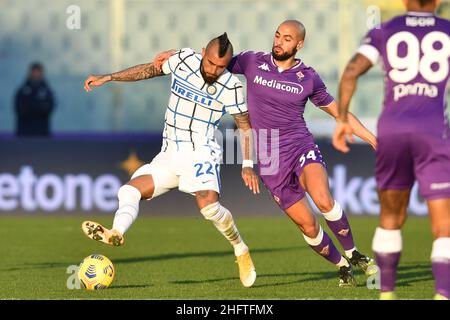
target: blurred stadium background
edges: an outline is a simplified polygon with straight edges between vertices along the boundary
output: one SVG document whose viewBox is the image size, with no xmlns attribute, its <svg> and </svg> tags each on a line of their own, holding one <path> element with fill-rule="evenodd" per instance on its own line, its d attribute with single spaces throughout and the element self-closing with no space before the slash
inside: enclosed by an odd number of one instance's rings
<svg viewBox="0 0 450 320">
<path fill-rule="evenodd" d="M 401 0 L 170 0 L 55 0 L 2 0 L 0 14 L 0 131 L 6 133 L 13 132 L 14 122 L 12 99 L 15 90 L 23 80 L 29 63 L 36 60 L 41 61 L 46 67 L 49 81 L 54 89 L 58 104 L 52 123 L 55 132 L 160 132 L 168 93 L 167 77 L 139 83 L 113 85 L 89 95 L 83 92 L 81 83 L 88 74 L 108 73 L 129 66 L 150 61 L 156 53 L 170 48 L 191 47 L 198 50 L 211 38 L 224 31 L 228 32 L 236 51 L 251 50 L 270 51 L 274 30 L 283 19 L 292 18 L 301 20 L 307 28 L 307 36 L 304 49 L 299 54 L 305 63 L 314 67 L 322 75 L 330 91 L 335 94 L 340 73 L 368 29 L 367 25 L 374 19 L 374 5 L 380 9 L 382 21 L 404 11 Z M 378 72 L 372 72 L 361 81 L 359 93 L 354 102 L 353 111 L 373 126 L 373 119 L 380 111 L 382 96 L 381 70 L 377 67 Z M 316 135 L 329 134 L 332 127 L 320 121 L 310 121 L 309 125 Z M 80 29 L 69 29 L 66 24 L 76 9 L 80 9 L 81 21 Z M 325 120 L 328 115 L 308 108 L 308 119 Z M 450 1 L 444 1 L 440 8 L 441 14 L 450 18 Z"/>
<path fill-rule="evenodd" d="M 3 258 L 0 274 L 0 298 L 123 298 L 241 297 L 248 298 L 376 298 L 376 292 L 363 287 L 344 293 L 337 288 L 335 271 L 307 250 L 306 245 L 266 191 L 255 197 L 241 183 L 239 165 L 227 165 L 222 168 L 223 192 L 221 201 L 233 212 L 243 233 L 254 247 L 255 259 L 263 272 L 259 288 L 249 293 L 240 288 L 228 255 L 228 245 L 207 222 L 199 223 L 200 216 L 191 196 L 174 191 L 143 205 L 139 214 L 166 218 L 145 219 L 130 230 L 127 250 L 102 249 L 118 266 L 117 290 L 93 296 L 81 293 L 69 293 L 65 285 L 67 266 L 100 249 L 98 245 L 83 238 L 78 225 L 87 216 L 101 215 L 100 222 L 109 224 L 117 205 L 116 192 L 139 165 L 150 160 L 159 150 L 166 102 L 169 94 L 169 77 L 134 83 L 113 83 L 87 94 L 81 84 L 88 74 L 103 74 L 150 61 L 158 52 L 171 48 L 191 47 L 198 50 L 211 38 L 227 31 L 237 52 L 244 50 L 270 51 L 274 32 L 281 21 L 291 18 L 301 20 L 307 28 L 306 47 L 297 55 L 321 74 L 331 93 L 336 94 L 340 73 L 370 26 L 379 18 L 383 21 L 404 11 L 401 0 L 34 0 L 0 0 L 0 216 L 0 253 Z M 306 113 L 307 124 L 316 136 L 327 163 L 332 193 L 349 214 L 370 216 L 354 219 L 355 234 L 363 251 L 370 252 L 370 243 L 379 208 L 373 175 L 374 154 L 367 145 L 355 145 L 349 155 L 341 155 L 332 148 L 329 139 L 335 123 L 310 105 Z M 15 117 L 13 103 L 16 90 L 23 83 L 30 62 L 42 62 L 57 102 L 52 121 L 52 138 L 19 138 L 14 137 Z M 411 298 L 431 297 L 433 284 L 429 264 L 429 231 L 422 218 L 416 218 L 406 230 L 405 237 L 411 245 L 405 252 L 401 274 L 400 292 Z M 352 110 L 372 131 L 381 108 L 383 87 L 381 69 L 379 65 L 362 79 Z M 426 215 L 427 207 L 414 189 L 410 208 L 413 215 Z M 206 260 L 218 269 L 231 267 L 218 280 L 213 268 L 206 273 L 198 259 Z M 438 14 L 450 19 L 450 0 L 442 3 Z M 167 215 L 184 215 L 196 218 L 172 219 Z M 223 128 L 233 127 L 229 118 L 221 124 Z M 177 263 L 180 258 L 189 269 L 187 273 Z M 73 27 L 79 13 L 80 28 Z M 161 246 L 162 237 L 168 242 Z"/>
</svg>

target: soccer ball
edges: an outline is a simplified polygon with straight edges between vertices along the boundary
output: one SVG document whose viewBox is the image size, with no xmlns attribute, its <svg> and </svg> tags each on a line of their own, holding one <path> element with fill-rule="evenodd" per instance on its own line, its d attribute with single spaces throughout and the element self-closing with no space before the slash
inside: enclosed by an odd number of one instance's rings
<svg viewBox="0 0 450 320">
<path fill-rule="evenodd" d="M 111 261 L 106 257 L 102 255 L 94 254 L 84 258 L 79 267 L 78 274 L 79 281 L 83 285 L 85 289 L 89 290 L 93 290 L 104 289 L 108 288 L 112 282 L 114 278 L 115 272 L 114 267 Z"/>
</svg>

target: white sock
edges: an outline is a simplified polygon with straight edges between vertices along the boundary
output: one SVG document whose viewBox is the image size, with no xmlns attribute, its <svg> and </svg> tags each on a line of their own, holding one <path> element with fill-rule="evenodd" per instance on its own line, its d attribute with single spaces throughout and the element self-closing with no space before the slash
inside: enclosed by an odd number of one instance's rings
<svg viewBox="0 0 450 320">
<path fill-rule="evenodd" d="M 435 240 L 434 241 L 432 246 L 431 259 L 434 262 L 446 262 L 450 261 L 450 237 L 442 237 Z"/>
<path fill-rule="evenodd" d="M 118 195 L 119 203 L 119 207 L 115 215 L 113 224 L 113 228 L 123 234 L 125 233 L 136 219 L 138 215 L 139 207 L 139 203 L 141 199 L 141 194 L 138 189 L 132 186 L 128 185 L 123 185 L 119 190 Z"/>
<path fill-rule="evenodd" d="M 340 205 L 337 201 L 334 201 L 334 205 L 331 211 L 322 213 L 325 219 L 329 221 L 336 221 L 341 219 L 343 214 L 343 211 Z"/>
<path fill-rule="evenodd" d="M 322 242 L 323 238 L 323 230 L 321 226 L 319 224 L 319 230 L 318 234 L 315 238 L 311 238 L 303 234 L 303 236 L 306 242 L 311 246 L 316 246 L 320 244 Z"/>
<path fill-rule="evenodd" d="M 242 241 L 240 243 L 233 245 L 234 249 L 235 256 L 240 256 L 249 251 L 249 250 L 246 244 Z"/>
<path fill-rule="evenodd" d="M 345 254 L 348 258 L 352 258 L 353 252 L 357 250 L 357 248 L 355 247 L 349 250 L 345 250 Z"/>
<path fill-rule="evenodd" d="M 341 255 L 341 259 L 338 264 L 335 264 L 339 267 L 345 266 L 348 267 L 350 266 L 349 262 L 342 256 Z"/>
<path fill-rule="evenodd" d="M 378 227 L 375 233 L 372 244 L 372 248 L 374 252 L 381 253 L 396 253 L 402 251 L 402 239 L 401 230 L 389 230 Z"/>
<path fill-rule="evenodd" d="M 233 246 L 237 256 L 242 254 L 249 250 L 243 241 L 235 224 L 232 216 L 229 210 L 222 206 L 217 202 L 204 207 L 201 211 L 202 215 L 208 220 L 212 221 L 216 227 Z"/>
</svg>

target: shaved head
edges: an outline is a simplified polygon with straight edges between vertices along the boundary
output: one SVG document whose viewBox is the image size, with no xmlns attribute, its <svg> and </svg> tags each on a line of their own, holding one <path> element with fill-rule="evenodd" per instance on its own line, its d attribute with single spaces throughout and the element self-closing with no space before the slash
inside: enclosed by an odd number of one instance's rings
<svg viewBox="0 0 450 320">
<path fill-rule="evenodd" d="M 300 21 L 296 20 L 286 20 L 279 25 L 276 31 L 273 45 L 272 50 L 272 55 L 275 60 L 279 61 L 283 61 L 295 59 L 295 56 L 298 50 L 300 50 L 303 46 L 306 33 L 305 27 Z"/>
<path fill-rule="evenodd" d="M 283 26 L 284 27 L 289 28 L 299 41 L 302 40 L 304 40 L 306 35 L 306 29 L 305 27 L 300 21 L 296 20 L 286 20 L 280 24 L 279 28 Z"/>
</svg>

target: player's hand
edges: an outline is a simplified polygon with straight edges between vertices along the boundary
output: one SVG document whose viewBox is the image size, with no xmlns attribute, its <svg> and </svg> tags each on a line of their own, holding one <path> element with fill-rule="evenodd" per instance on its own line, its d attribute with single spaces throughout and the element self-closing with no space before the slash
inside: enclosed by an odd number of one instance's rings
<svg viewBox="0 0 450 320">
<path fill-rule="evenodd" d="M 349 146 L 348 148 L 347 141 L 353 144 L 354 140 L 353 135 L 353 131 L 349 123 L 345 121 L 337 121 L 337 125 L 333 136 L 332 142 L 334 147 L 339 151 L 346 153 L 350 151 Z"/>
<path fill-rule="evenodd" d="M 376 152 L 377 149 L 377 140 L 375 136 L 371 137 L 368 143 L 369 143 Z"/>
<path fill-rule="evenodd" d="M 258 193 L 259 194 L 260 193 L 259 182 L 258 177 L 253 168 L 249 167 L 243 167 L 242 170 L 241 174 L 245 184 L 254 194 Z"/>
<path fill-rule="evenodd" d="M 178 50 L 172 49 L 170 49 L 170 50 L 158 53 L 154 58 L 153 60 L 153 64 L 157 69 L 162 70 L 162 65 Z"/>
<path fill-rule="evenodd" d="M 110 75 L 98 76 L 90 75 L 84 82 L 84 88 L 86 92 L 92 91 L 91 85 L 92 86 L 100 86 L 106 83 L 107 82 L 111 81 L 111 77 Z"/>
</svg>

